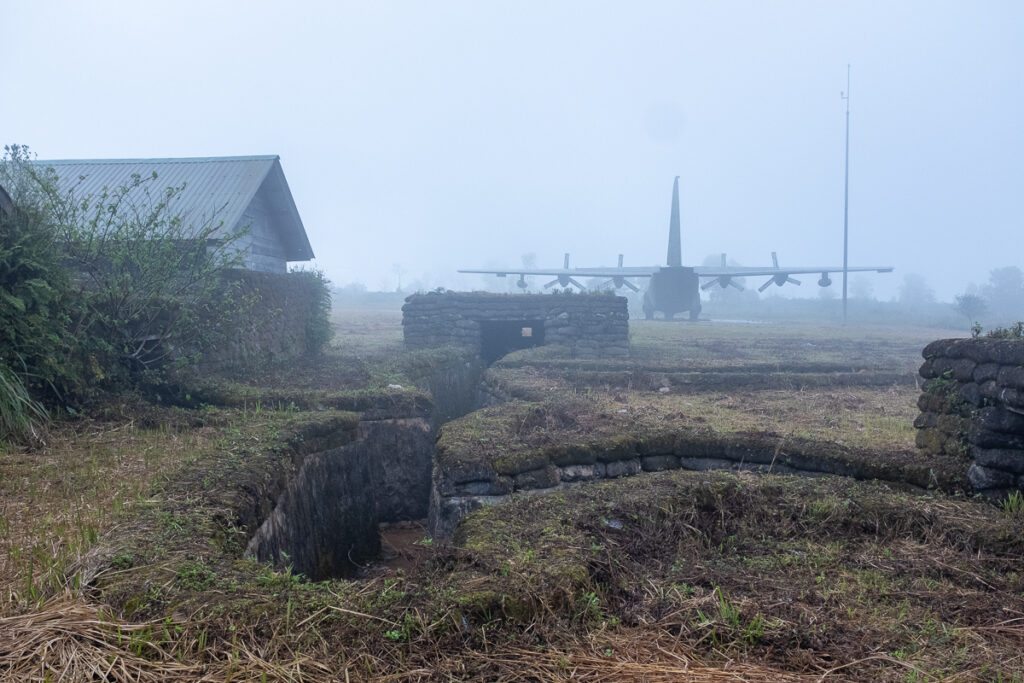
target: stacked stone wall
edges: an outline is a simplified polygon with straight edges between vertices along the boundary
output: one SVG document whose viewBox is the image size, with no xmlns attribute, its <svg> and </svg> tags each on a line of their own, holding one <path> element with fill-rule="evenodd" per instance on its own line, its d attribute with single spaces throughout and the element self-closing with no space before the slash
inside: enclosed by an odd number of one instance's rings
<svg viewBox="0 0 1024 683">
<path fill-rule="evenodd" d="M 925 381 L 918 405 L 921 412 L 915 423 L 917 446 L 926 453 L 960 455 L 970 458 L 969 481 L 975 490 L 997 498 L 1024 487 L 1024 340 L 976 338 L 939 340 L 928 345 L 921 353 L 925 359 L 919 374 Z"/>
<path fill-rule="evenodd" d="M 403 309 L 403 326 L 405 343 L 410 349 L 447 345 L 463 346 L 479 351 L 482 343 L 482 323 L 489 321 L 540 320 L 544 322 L 544 343 L 569 347 L 574 357 L 620 357 L 628 355 L 629 338 L 627 301 L 624 297 L 582 294 L 514 295 L 445 292 L 413 295 L 407 298 Z"/>
</svg>

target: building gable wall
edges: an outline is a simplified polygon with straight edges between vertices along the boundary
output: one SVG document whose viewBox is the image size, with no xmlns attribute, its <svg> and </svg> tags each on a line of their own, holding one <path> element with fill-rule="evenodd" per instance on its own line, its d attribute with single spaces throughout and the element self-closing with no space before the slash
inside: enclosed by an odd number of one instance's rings
<svg viewBox="0 0 1024 683">
<path fill-rule="evenodd" d="M 283 273 L 287 272 L 286 249 L 280 238 L 280 229 L 261 187 L 243 213 L 235 229 L 247 227 L 249 232 L 239 241 L 239 247 L 244 250 L 245 268 L 252 270 L 266 272 Z"/>
</svg>

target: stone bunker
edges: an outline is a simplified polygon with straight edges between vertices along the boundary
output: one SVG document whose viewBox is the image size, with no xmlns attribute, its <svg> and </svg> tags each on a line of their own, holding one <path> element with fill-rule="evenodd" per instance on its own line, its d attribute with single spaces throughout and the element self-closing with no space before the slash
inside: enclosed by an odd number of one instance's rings
<svg viewBox="0 0 1024 683">
<path fill-rule="evenodd" d="M 922 352 L 925 361 L 919 372 L 925 382 L 918 406 L 922 412 L 915 422 L 917 446 L 925 453 L 967 456 L 972 460 L 968 476 L 974 490 L 997 499 L 1024 488 L 1024 340 L 974 338 L 938 340 L 928 345 Z"/>
<path fill-rule="evenodd" d="M 410 349 L 451 345 L 471 348 L 488 364 L 514 350 L 550 344 L 568 347 L 575 358 L 627 357 L 629 341 L 627 301 L 624 297 L 601 294 L 506 294 L 446 292 L 433 292 L 408 296 L 402 310 L 405 343 Z"/>
</svg>

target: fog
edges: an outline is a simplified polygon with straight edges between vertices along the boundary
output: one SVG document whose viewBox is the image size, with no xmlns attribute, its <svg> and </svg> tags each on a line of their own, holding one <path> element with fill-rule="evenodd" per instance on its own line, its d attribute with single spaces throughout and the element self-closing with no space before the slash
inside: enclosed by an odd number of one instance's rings
<svg viewBox="0 0 1024 683">
<path fill-rule="evenodd" d="M 0 124 L 3 141 L 29 144 L 41 159 L 278 154 L 317 257 L 316 263 L 337 285 L 358 281 L 379 289 L 448 287 L 479 288 L 482 277 L 454 273 L 460 267 L 516 267 L 531 253 L 539 267 L 558 266 L 567 250 L 576 266 L 610 265 L 623 252 L 628 266 L 664 263 L 672 179 L 680 175 L 684 265 L 700 265 L 709 254 L 725 252 L 740 265 L 765 265 L 776 250 L 783 265 L 842 264 L 844 112 L 847 64 L 851 65 L 850 202 L 850 264 L 896 266 L 896 273 L 869 276 L 871 292 L 880 300 L 897 296 L 907 274 L 919 274 L 942 301 L 986 281 L 992 268 L 1024 265 L 1019 204 L 1024 176 L 1024 5 L 1018 2 L 642 2 L 273 2 L 1 2 L 4 96 Z M 812 277 L 790 293 L 818 296 Z"/>
</svg>

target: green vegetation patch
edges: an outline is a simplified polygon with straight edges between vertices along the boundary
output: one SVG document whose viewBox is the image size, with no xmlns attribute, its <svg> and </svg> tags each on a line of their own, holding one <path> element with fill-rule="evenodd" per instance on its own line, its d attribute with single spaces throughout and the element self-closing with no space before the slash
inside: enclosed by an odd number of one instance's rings
<svg viewBox="0 0 1024 683">
<path fill-rule="evenodd" d="M 556 495 L 519 497 L 473 513 L 461 524 L 456 540 L 488 571 L 486 581 L 476 582 L 477 593 L 491 595 L 493 604 L 532 605 L 534 621 L 555 610 L 565 620 L 609 629 L 659 626 L 708 656 L 735 656 L 800 667 L 791 653 L 804 652 L 804 662 L 859 662 L 848 674 L 861 681 L 877 675 L 886 681 L 916 670 L 920 681 L 971 671 L 1008 675 L 1024 666 L 1019 647 L 1019 621 L 1007 615 L 1024 614 L 1024 576 L 1018 571 L 1024 555 L 1024 529 L 993 507 L 936 494 L 914 495 L 894 491 L 881 484 L 675 471 L 646 477 L 588 484 Z"/>
<path fill-rule="evenodd" d="M 914 446 L 914 399 L 918 393 L 912 388 L 893 387 L 884 391 L 862 388 L 842 390 L 742 392 L 738 394 L 706 393 L 697 395 L 650 392 L 593 392 L 585 394 L 555 390 L 535 401 L 516 400 L 479 410 L 442 426 L 435 454 L 446 496 L 451 485 L 511 476 L 547 467 L 607 462 L 645 455 L 671 454 L 691 458 L 710 458 L 796 469 L 906 482 L 925 488 L 964 489 L 968 462 L 962 457 L 922 455 Z"/>
</svg>

